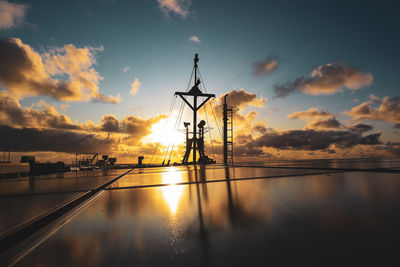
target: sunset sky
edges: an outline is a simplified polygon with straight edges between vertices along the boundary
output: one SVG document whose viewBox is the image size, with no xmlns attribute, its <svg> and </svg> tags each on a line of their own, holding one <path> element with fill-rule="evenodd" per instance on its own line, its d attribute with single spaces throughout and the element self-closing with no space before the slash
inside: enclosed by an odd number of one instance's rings
<svg viewBox="0 0 400 267">
<path fill-rule="evenodd" d="M 97 152 L 117 156 L 119 162 L 136 162 L 137 156 L 143 155 L 148 163 L 158 142 L 155 163 L 160 163 L 171 140 L 175 142 L 172 160 L 181 161 L 184 136 L 173 129 L 180 105 L 177 98 L 171 116 L 167 116 L 175 91 L 185 91 L 192 71 L 194 53 L 199 53 L 199 66 L 207 92 L 216 94 L 217 98 L 201 112 L 203 118 L 207 112 L 216 155 L 209 155 L 220 160 L 221 139 L 211 111 L 211 105 L 219 118 L 221 111 L 221 96 L 230 91 L 229 102 L 240 109 L 235 116 L 235 154 L 238 160 L 250 160 L 364 157 L 398 157 L 400 153 L 400 96 L 399 91 L 400 27 L 400 4 L 396 1 L 221 1 L 173 0 L 23 1 L 0 0 L 0 150 L 11 150 L 15 161 L 23 154 L 32 154 L 42 161 L 60 159 L 70 163 L 74 152 Z M 189 121 L 190 115 L 187 108 L 182 121 Z M 212 153 L 209 144 L 206 152 Z"/>
</svg>

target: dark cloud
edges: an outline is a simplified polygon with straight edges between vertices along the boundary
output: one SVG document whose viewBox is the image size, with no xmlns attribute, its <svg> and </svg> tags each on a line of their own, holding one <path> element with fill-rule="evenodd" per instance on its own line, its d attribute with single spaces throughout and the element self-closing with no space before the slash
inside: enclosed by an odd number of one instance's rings
<svg viewBox="0 0 400 267">
<path fill-rule="evenodd" d="M 89 152 L 108 153 L 115 146 L 115 142 L 113 139 L 100 137 L 93 134 L 86 134 L 60 130 L 39 129 L 27 128 L 17 129 L 6 126 L 0 126 L 0 150 L 9 151 L 16 151 L 14 152 L 22 151 L 26 152 L 31 151 L 42 151 L 65 152 L 70 153 Z"/>
<path fill-rule="evenodd" d="M 104 115 L 99 125 L 89 122 L 82 124 L 74 124 L 68 116 L 57 113 L 59 112 L 54 108 L 41 101 L 39 105 L 43 107 L 43 110 L 31 108 L 31 107 L 22 108 L 20 105 L 18 100 L 12 97 L 6 92 L 0 92 L 0 125 L 5 125 L 16 128 L 22 128 L 56 129 L 73 130 L 82 132 L 97 133 L 101 132 L 106 133 L 119 133 L 129 135 L 125 138 L 130 139 L 130 143 L 138 143 L 140 140 L 151 132 L 151 127 L 165 117 L 164 115 L 159 115 L 153 118 L 145 119 L 133 116 L 127 116 L 119 121 L 113 114 Z"/>
<path fill-rule="evenodd" d="M 268 154 L 263 151 L 262 147 L 258 146 L 257 145 L 254 141 L 252 136 L 250 135 L 237 135 L 235 138 L 235 146 L 234 150 L 235 156 L 244 157 L 254 157 L 265 156 Z"/>
<path fill-rule="evenodd" d="M 314 129 L 334 129 L 341 128 L 344 126 L 334 117 L 330 117 L 332 118 L 317 120 L 313 121 L 307 125 L 307 128 Z"/>
<path fill-rule="evenodd" d="M 300 77 L 291 82 L 273 86 L 276 98 L 285 97 L 294 92 L 299 91 L 305 94 L 319 95 L 323 94 L 327 95 L 342 91 L 345 88 L 352 90 L 356 90 L 362 87 L 371 85 L 373 77 L 370 73 L 365 74 L 350 66 L 339 63 L 335 63 L 333 64 L 328 64 L 320 66 L 314 69 L 309 77 Z"/>
<path fill-rule="evenodd" d="M 288 115 L 287 117 L 290 119 L 299 119 L 312 118 L 331 117 L 332 115 L 332 114 L 326 111 L 320 111 L 316 108 L 314 108 L 312 107 L 305 111 L 298 111 Z"/>
<path fill-rule="evenodd" d="M 101 131 L 110 132 L 119 132 L 119 122 L 117 118 L 113 115 L 104 115 L 100 123 L 100 125 Z"/>
<path fill-rule="evenodd" d="M 274 71 L 278 68 L 278 62 L 279 58 L 277 55 L 271 54 L 266 59 L 253 63 L 252 68 L 253 66 L 253 75 L 256 76 L 264 76 L 269 74 Z"/>
<path fill-rule="evenodd" d="M 380 144 L 379 139 L 380 133 L 375 134 L 364 137 L 359 133 L 351 131 L 318 131 L 309 129 L 311 130 L 291 130 L 282 132 L 270 131 L 253 140 L 258 147 L 271 147 L 276 149 L 289 150 L 326 150 L 332 145 L 344 148 L 352 147 L 359 144 L 369 144 L 367 145 Z"/>
<path fill-rule="evenodd" d="M 348 129 L 362 133 L 365 132 L 369 131 L 373 129 L 373 126 L 371 125 L 360 123 L 356 124 L 348 126 L 347 127 Z"/>
</svg>

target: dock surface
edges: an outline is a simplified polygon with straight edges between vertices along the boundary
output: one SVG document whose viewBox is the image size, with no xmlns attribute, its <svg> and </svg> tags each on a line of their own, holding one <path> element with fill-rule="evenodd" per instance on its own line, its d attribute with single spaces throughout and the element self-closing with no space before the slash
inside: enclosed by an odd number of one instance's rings
<svg viewBox="0 0 400 267">
<path fill-rule="evenodd" d="M 36 217 L 92 190 L 98 189 L 93 195 L 62 216 L 56 218 L 19 251 L 8 250 L 7 264 L 18 266 L 267 266 L 400 266 L 398 251 L 400 240 L 400 161 L 392 160 L 367 162 L 361 161 L 317 161 L 266 163 L 243 163 L 229 167 L 211 165 L 141 168 L 130 170 L 116 170 L 70 173 L 62 175 L 43 175 L 34 179 L 24 178 L 0 182 L 0 231 L 3 235 L 17 226 L 28 222 Z"/>
</svg>

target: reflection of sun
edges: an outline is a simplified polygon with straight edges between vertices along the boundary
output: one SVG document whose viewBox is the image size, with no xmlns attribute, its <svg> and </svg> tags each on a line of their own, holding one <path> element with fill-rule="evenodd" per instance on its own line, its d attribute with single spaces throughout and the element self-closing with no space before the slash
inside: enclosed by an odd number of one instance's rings
<svg viewBox="0 0 400 267">
<path fill-rule="evenodd" d="M 152 126 L 150 135 L 146 136 L 146 141 L 154 143 L 159 142 L 163 145 L 167 146 L 172 143 L 179 144 L 184 142 L 184 134 L 174 129 L 175 123 L 177 118 L 177 114 L 172 114 L 170 118 L 166 118 L 162 119 L 157 123 L 156 123 Z"/>
<path fill-rule="evenodd" d="M 175 167 L 171 167 L 168 172 L 163 173 L 163 183 L 166 184 L 170 184 L 167 186 L 162 187 L 163 196 L 173 216 L 176 212 L 178 208 L 179 202 L 181 198 L 183 193 L 184 187 L 179 185 L 175 184 L 183 181 L 180 172 L 177 172 Z"/>
</svg>

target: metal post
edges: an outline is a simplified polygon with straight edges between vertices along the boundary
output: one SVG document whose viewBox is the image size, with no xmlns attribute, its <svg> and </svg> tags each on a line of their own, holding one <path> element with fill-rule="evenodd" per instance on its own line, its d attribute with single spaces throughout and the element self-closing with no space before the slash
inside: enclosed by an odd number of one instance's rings
<svg viewBox="0 0 400 267">
<path fill-rule="evenodd" d="M 224 161 L 224 165 L 228 165 L 228 152 L 227 145 L 228 147 L 227 140 L 227 123 L 228 119 L 227 114 L 227 106 L 226 99 L 228 95 L 227 93 L 224 97 L 223 112 L 223 151 Z"/>
<path fill-rule="evenodd" d="M 197 96 L 194 96 L 194 101 L 193 106 L 194 104 L 193 121 L 193 163 L 196 164 L 196 158 L 197 140 L 197 105 Z"/>
</svg>

